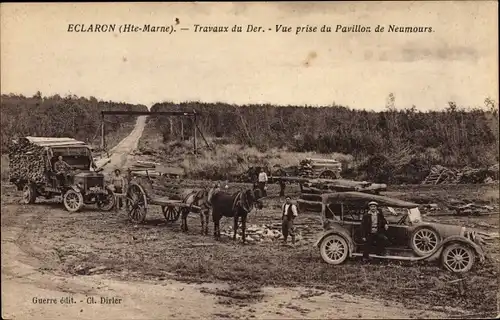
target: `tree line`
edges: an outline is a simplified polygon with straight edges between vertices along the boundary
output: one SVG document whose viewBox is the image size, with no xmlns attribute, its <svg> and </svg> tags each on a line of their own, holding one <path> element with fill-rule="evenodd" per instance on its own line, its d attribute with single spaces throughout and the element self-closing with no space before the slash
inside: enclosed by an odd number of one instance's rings
<svg viewBox="0 0 500 320">
<path fill-rule="evenodd" d="M 1 133 L 2 153 L 7 152 L 8 146 L 12 139 L 24 136 L 70 137 L 93 144 L 98 144 L 100 137 L 101 111 L 110 110 L 147 111 L 147 107 L 143 105 L 136 105 L 119 102 L 101 101 L 93 97 L 87 98 L 71 95 L 64 97 L 57 95 L 45 97 L 39 92 L 31 97 L 13 94 L 1 95 L 1 123 L 0 127 Z M 106 119 L 106 133 L 113 133 L 128 125 L 135 123 L 136 116 L 114 116 L 108 115 Z"/>
<path fill-rule="evenodd" d="M 390 104 L 384 112 L 356 110 L 336 105 L 321 107 L 277 106 L 269 105 L 247 105 L 239 106 L 222 103 L 209 103 L 189 102 L 177 104 L 167 102 L 155 104 L 150 111 L 190 111 L 195 110 L 201 114 L 198 123 L 205 135 L 223 138 L 229 142 L 253 146 L 263 150 L 274 147 L 284 147 L 292 151 L 314 151 L 322 153 L 341 153 L 350 154 L 359 160 L 374 156 L 398 163 L 418 159 L 428 164 L 439 164 L 454 167 L 491 165 L 499 161 L 498 105 L 487 98 L 485 108 L 464 109 L 451 102 L 446 110 L 441 111 L 421 112 L 414 107 L 403 110 L 397 110 Z M 149 119 L 149 124 L 162 132 L 164 141 L 176 139 L 180 136 L 181 131 L 190 136 L 193 124 L 189 119 L 158 117 Z"/>
</svg>

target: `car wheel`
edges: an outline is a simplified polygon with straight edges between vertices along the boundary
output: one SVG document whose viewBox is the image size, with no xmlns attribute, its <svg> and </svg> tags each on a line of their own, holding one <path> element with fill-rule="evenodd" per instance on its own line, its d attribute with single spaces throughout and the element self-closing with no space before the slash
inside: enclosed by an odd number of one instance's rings
<svg viewBox="0 0 500 320">
<path fill-rule="evenodd" d="M 322 259 L 329 264 L 337 265 L 343 263 L 347 258 L 349 250 L 347 242 L 342 236 L 336 234 L 332 234 L 325 237 L 322 241 L 320 245 L 320 251 Z"/>
<path fill-rule="evenodd" d="M 410 245 L 413 251 L 419 256 L 425 256 L 429 254 L 435 250 L 441 240 L 439 234 L 434 229 L 426 227 L 422 227 L 414 231 L 414 232 L 410 240 Z"/>
<path fill-rule="evenodd" d="M 468 246 L 461 244 L 453 244 L 446 247 L 443 251 L 441 257 L 441 261 L 443 265 L 446 269 L 450 271 L 459 273 L 463 272 L 467 272 L 471 270 L 474 264 L 475 260 L 475 255 L 472 249 Z"/>
<path fill-rule="evenodd" d="M 36 199 L 37 196 L 35 187 L 31 184 L 25 184 L 23 188 L 23 197 L 22 202 L 25 204 L 31 204 L 35 203 Z"/>
<path fill-rule="evenodd" d="M 84 204 L 84 200 L 82 194 L 72 189 L 70 189 L 64 194 L 63 198 L 63 202 L 66 209 L 70 212 L 76 212 L 80 210 L 83 206 Z"/>
</svg>

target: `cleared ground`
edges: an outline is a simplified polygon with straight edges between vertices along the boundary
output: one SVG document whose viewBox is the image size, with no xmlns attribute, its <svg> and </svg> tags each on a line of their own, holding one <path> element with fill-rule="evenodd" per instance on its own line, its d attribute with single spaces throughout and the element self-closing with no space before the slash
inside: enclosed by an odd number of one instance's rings
<svg viewBox="0 0 500 320">
<path fill-rule="evenodd" d="M 256 318 L 318 318 L 439 317 L 466 316 L 479 317 L 497 315 L 498 243 L 488 249 L 494 259 L 462 277 L 446 272 L 438 264 L 374 262 L 365 266 L 355 259 L 340 266 L 329 266 L 322 261 L 316 248 L 312 248 L 312 241 L 319 232 L 318 217 L 314 214 L 301 214 L 297 228 L 303 237 L 297 248 L 285 247 L 274 241 L 247 245 L 225 238 L 219 243 L 210 236 L 200 236 L 200 221 L 194 213 L 187 219 L 190 229 L 187 234 L 180 232 L 180 222 L 168 225 L 157 208 L 150 209 L 145 225 L 130 224 L 124 212 L 102 213 L 90 207 L 80 213 L 70 214 L 56 201 L 19 205 L 19 193 L 8 187 L 2 187 L 2 280 L 4 293 L 27 285 L 28 293 L 39 287 L 41 295 L 75 295 L 79 296 L 94 295 L 117 296 L 123 298 L 127 305 L 109 306 L 101 312 L 129 312 L 132 318 L 154 317 L 153 302 L 164 294 L 172 301 L 162 300 L 160 309 L 164 308 L 170 317 L 198 317 L 203 316 Z M 454 186 L 447 188 L 413 186 L 399 187 L 387 194 L 419 202 L 432 198 L 441 206 L 453 199 L 470 199 L 498 206 L 498 185 L 488 186 Z M 24 312 L 21 317 L 43 313 L 53 317 L 51 306 L 32 305 L 32 295 L 2 301 L 6 315 Z M 450 223 L 456 223 L 498 233 L 499 214 L 481 217 L 464 217 L 442 216 L 425 218 Z M 280 198 L 267 199 L 264 210 L 252 212 L 249 218 L 249 225 L 279 223 Z M 84 305 L 80 316 L 103 315 L 96 307 Z M 289 188 L 288 195 L 297 196 L 297 188 Z M 231 226 L 232 221 L 225 219 L 222 228 Z M 74 310 L 65 308 L 68 315 L 80 314 Z M 273 185 L 269 193 L 277 195 L 278 191 Z"/>
</svg>

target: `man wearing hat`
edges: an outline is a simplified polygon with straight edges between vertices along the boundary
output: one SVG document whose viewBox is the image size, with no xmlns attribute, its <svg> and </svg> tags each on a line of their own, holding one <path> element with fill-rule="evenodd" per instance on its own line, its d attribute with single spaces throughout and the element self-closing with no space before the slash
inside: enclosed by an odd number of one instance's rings
<svg viewBox="0 0 500 320">
<path fill-rule="evenodd" d="M 114 193 L 117 194 L 122 194 L 125 192 L 126 188 L 126 182 L 127 184 L 125 177 L 121 174 L 121 170 L 117 168 L 117 169 L 114 170 L 114 173 L 112 177 L 112 188 Z M 121 209 L 123 206 L 123 201 L 121 197 L 120 197 L 116 200 L 118 200 L 117 205 L 117 209 Z"/>
<path fill-rule="evenodd" d="M 282 207 L 282 231 L 284 244 L 286 244 L 288 235 L 291 235 L 292 245 L 296 244 L 295 243 L 295 236 L 293 222 L 298 215 L 297 209 L 296 205 L 291 202 L 290 196 L 287 196 L 285 202 Z"/>
<path fill-rule="evenodd" d="M 388 225 L 386 220 L 383 215 L 381 210 L 378 209 L 378 202 L 372 201 L 367 204 L 369 209 L 364 215 L 362 221 L 361 228 L 363 241 L 365 242 L 363 250 L 363 259 L 367 260 L 374 247 L 376 250 L 376 254 L 381 255 L 385 255 L 385 245 L 388 240 L 384 233 L 388 229 Z"/>
</svg>

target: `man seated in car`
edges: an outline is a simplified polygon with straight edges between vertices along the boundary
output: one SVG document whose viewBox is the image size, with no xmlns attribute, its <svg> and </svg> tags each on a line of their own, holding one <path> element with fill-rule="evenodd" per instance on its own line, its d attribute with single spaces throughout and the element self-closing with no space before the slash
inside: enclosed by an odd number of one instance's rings
<svg viewBox="0 0 500 320">
<path fill-rule="evenodd" d="M 364 242 L 363 255 L 363 259 L 366 260 L 369 258 L 369 254 L 375 249 L 375 253 L 378 255 L 385 255 L 385 245 L 387 244 L 388 240 L 384 232 L 388 229 L 388 224 L 386 220 L 383 215 L 381 210 L 378 210 L 378 203 L 373 201 L 368 204 L 369 209 L 363 216 L 361 225 L 362 237 Z"/>
<path fill-rule="evenodd" d="M 66 181 L 66 178 L 69 172 L 72 168 L 71 167 L 68 163 L 64 161 L 62 156 L 58 156 L 58 161 L 55 162 L 54 167 L 55 172 L 58 180 L 61 185 L 64 185 Z"/>
</svg>

